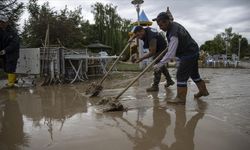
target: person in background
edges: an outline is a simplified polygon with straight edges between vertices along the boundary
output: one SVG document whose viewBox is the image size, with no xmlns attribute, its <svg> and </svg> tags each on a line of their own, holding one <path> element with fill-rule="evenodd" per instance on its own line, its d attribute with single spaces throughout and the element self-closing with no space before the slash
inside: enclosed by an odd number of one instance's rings
<svg viewBox="0 0 250 150">
<path fill-rule="evenodd" d="M 2 66 L 4 70 L 7 74 L 8 76 L 8 80 L 7 87 L 14 87 L 16 81 L 16 77 L 15 70 L 16 72 L 17 61 L 19 57 L 19 38 L 17 34 L 17 31 L 11 27 L 10 26 L 8 23 L 8 17 L 2 14 L 0 14 L 0 59 L 2 60 L 3 64 L 3 66 Z"/>
</svg>

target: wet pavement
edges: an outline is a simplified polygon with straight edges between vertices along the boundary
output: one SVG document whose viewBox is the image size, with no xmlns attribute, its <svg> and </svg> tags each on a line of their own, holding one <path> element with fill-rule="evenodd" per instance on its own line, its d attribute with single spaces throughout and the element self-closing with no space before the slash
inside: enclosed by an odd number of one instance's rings
<svg viewBox="0 0 250 150">
<path fill-rule="evenodd" d="M 207 85 L 210 95 L 199 100 L 195 100 L 192 95 L 198 91 L 193 82 L 189 82 L 189 86 L 187 102 L 186 106 L 182 105 L 173 105 L 167 104 L 166 100 L 175 97 L 176 91 L 176 85 L 166 90 L 163 88 L 164 82 L 161 83 L 159 92 L 154 92 L 148 93 L 144 90 L 150 85 L 152 78 L 152 73 L 148 73 L 144 76 L 120 98 L 121 103 L 128 108 L 128 112 L 114 112 L 102 113 L 97 110 L 101 109 L 94 103 L 104 97 L 116 96 L 138 73 L 127 73 L 115 75 L 107 79 L 104 84 L 104 90 L 100 97 L 94 98 L 89 98 L 83 94 L 89 82 L 83 83 L 42 87 L 11 89 L 0 89 L 0 150 L 14 149 L 35 150 L 66 150 L 70 149 L 79 150 L 145 150 L 149 149 L 158 150 L 158 149 L 165 150 L 209 150 L 213 149 L 218 150 L 248 150 L 250 146 L 250 69 L 201 69 L 201 73 L 207 83 Z M 175 69 L 171 69 L 171 75 L 175 75 Z"/>
</svg>

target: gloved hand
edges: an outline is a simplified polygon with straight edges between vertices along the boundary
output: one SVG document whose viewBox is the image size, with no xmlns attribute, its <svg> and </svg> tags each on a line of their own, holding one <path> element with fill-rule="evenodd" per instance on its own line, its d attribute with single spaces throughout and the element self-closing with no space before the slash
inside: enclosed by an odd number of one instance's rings
<svg viewBox="0 0 250 150">
<path fill-rule="evenodd" d="M 164 65 L 164 63 L 163 65 L 160 61 L 159 63 L 153 66 L 153 68 L 155 72 L 159 72 L 161 67 Z"/>
<path fill-rule="evenodd" d="M 5 55 L 6 54 L 5 50 L 1 50 L 0 53 L 0 55 Z"/>
<path fill-rule="evenodd" d="M 135 33 L 131 38 L 130 36 L 130 40 L 129 38 L 128 42 L 132 42 L 136 37 Z"/>
</svg>

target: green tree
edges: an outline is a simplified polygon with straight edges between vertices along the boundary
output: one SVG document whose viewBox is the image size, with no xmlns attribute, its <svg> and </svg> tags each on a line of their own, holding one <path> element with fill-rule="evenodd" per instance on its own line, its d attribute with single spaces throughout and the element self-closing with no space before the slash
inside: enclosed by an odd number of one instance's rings
<svg viewBox="0 0 250 150">
<path fill-rule="evenodd" d="M 117 7 L 110 4 L 103 5 L 102 3 L 97 3 L 93 5 L 92 6 L 92 13 L 94 14 L 95 26 L 97 37 L 99 41 L 105 44 L 110 45 L 113 49 L 110 54 L 118 54 L 123 47 L 125 46 L 126 42 L 128 39 L 128 32 L 130 31 L 131 27 L 131 21 L 129 20 L 123 19 L 118 15 L 116 11 Z"/>
<path fill-rule="evenodd" d="M 24 25 L 24 29 L 22 33 L 22 39 L 23 45 L 27 46 L 28 47 L 41 47 L 45 38 L 45 34 L 46 32 L 47 26 L 52 19 L 52 18 L 55 13 L 49 8 L 49 4 L 48 2 L 43 4 L 44 5 L 40 6 L 37 4 L 37 0 L 30 0 L 28 5 L 27 8 L 30 15 L 28 21 L 25 21 Z"/>
<path fill-rule="evenodd" d="M 0 14 L 2 14 L 6 15 L 9 19 L 10 26 L 11 25 L 15 27 L 18 27 L 18 20 L 20 19 L 20 15 L 21 15 L 24 9 L 24 4 L 19 2 L 16 0 L 1 0 L 0 3 Z"/>
<path fill-rule="evenodd" d="M 205 42 L 200 48 L 208 52 L 213 55 L 214 54 L 222 54 L 222 53 L 230 55 L 233 53 L 237 54 L 238 56 L 239 48 L 239 38 L 241 39 L 240 42 L 240 47 L 241 57 L 243 57 L 248 51 L 248 42 L 246 38 L 241 35 L 234 33 L 233 32 L 232 27 L 225 29 L 225 32 L 216 35 L 216 36 L 213 40 L 205 41 Z"/>
<path fill-rule="evenodd" d="M 240 43 L 241 43 L 240 50 L 241 55 L 240 53 L 241 58 L 248 54 L 249 54 L 250 50 L 249 52 L 248 46 L 248 42 L 247 38 L 243 37 Z"/>
<path fill-rule="evenodd" d="M 123 19 L 117 14 L 116 9 L 117 7 L 110 4 L 105 5 L 98 3 L 92 6 L 92 13 L 94 14 L 95 24 L 90 24 L 88 20 L 84 20 L 81 14 L 82 7 L 79 7 L 74 10 L 69 10 L 66 6 L 63 10 L 55 11 L 50 7 L 48 2 L 38 6 L 37 0 L 29 0 L 27 8 L 30 15 L 27 21 L 25 21 L 24 28 L 22 35 L 23 39 L 23 44 L 29 47 L 38 47 L 42 46 L 43 40 L 45 39 L 45 35 L 48 24 L 50 28 L 49 40 L 50 38 L 50 44 L 58 44 L 57 39 L 60 39 L 61 43 L 66 47 L 73 48 L 80 48 L 97 40 L 105 44 L 109 45 L 113 47 L 113 51 L 111 51 L 111 54 L 118 54 L 120 50 L 124 47 L 128 38 L 128 33 L 131 28 L 131 24 L 130 20 Z"/>
<path fill-rule="evenodd" d="M 248 43 L 247 39 L 238 34 L 234 34 L 233 39 L 232 37 L 231 43 L 232 53 L 238 54 L 239 52 L 239 47 L 240 49 L 240 53 L 241 57 L 245 55 L 248 51 Z"/>
<path fill-rule="evenodd" d="M 225 44 L 223 40 L 223 39 L 219 33 L 213 40 L 206 41 L 203 45 L 201 45 L 200 49 L 209 52 L 209 54 L 213 55 L 216 54 L 225 53 Z"/>
<path fill-rule="evenodd" d="M 25 22 L 24 29 L 22 34 L 23 40 L 24 45 L 31 47 L 38 47 L 42 46 L 48 24 L 50 28 L 49 38 L 50 40 L 50 44 L 58 44 L 57 38 L 58 40 L 59 38 L 63 45 L 70 48 L 80 48 L 84 46 L 84 37 L 82 32 L 81 27 L 84 21 L 81 15 L 81 7 L 76 8 L 73 12 L 66 7 L 62 10 L 58 12 L 51 9 L 48 2 L 47 2 L 40 6 L 37 4 L 37 0 L 30 0 L 27 7 L 30 15 L 29 19 Z"/>
<path fill-rule="evenodd" d="M 98 39 L 99 35 L 95 28 L 95 24 L 90 24 L 88 20 L 81 23 L 81 32 L 83 33 L 83 37 L 82 37 L 84 41 L 84 44 L 87 45 L 92 43 Z"/>
<path fill-rule="evenodd" d="M 69 47 L 76 48 L 84 47 L 84 38 L 83 33 L 81 29 L 81 25 L 82 25 L 84 21 L 81 15 L 82 8 L 80 7 L 77 8 L 73 11 L 68 10 L 68 9 L 66 6 L 60 13 L 56 15 L 56 19 L 54 23 L 54 35 L 55 35 L 54 39 L 55 39 L 59 38 L 65 46 Z M 62 32 L 63 30 L 63 34 Z"/>
<path fill-rule="evenodd" d="M 228 27 L 230 28 L 226 28 L 224 33 L 223 31 L 221 34 L 222 38 L 223 36 L 225 47 L 225 54 L 227 54 L 227 55 L 232 53 L 231 40 L 234 34 L 232 32 L 232 27 Z"/>
</svg>

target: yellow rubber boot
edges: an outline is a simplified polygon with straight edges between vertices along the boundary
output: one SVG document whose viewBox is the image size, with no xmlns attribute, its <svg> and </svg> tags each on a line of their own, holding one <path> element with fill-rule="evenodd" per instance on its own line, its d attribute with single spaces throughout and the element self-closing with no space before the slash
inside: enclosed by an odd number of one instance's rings
<svg viewBox="0 0 250 150">
<path fill-rule="evenodd" d="M 16 81 L 16 75 L 13 73 L 9 73 L 8 76 L 8 81 L 7 86 L 10 87 L 14 87 L 14 85 Z"/>
</svg>

